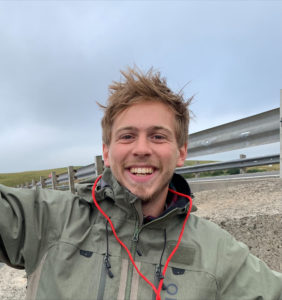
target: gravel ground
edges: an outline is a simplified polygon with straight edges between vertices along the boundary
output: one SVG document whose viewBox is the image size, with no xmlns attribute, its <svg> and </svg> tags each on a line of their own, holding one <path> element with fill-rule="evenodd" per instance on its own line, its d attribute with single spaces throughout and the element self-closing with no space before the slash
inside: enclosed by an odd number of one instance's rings
<svg viewBox="0 0 282 300">
<path fill-rule="evenodd" d="M 25 271 L 23 270 L 19 270 L 13 269 L 5 265 L 0 270 L 0 299 L 3 300 L 18 300 L 25 299 L 26 288 L 26 284 Z"/>
<path fill-rule="evenodd" d="M 256 182 L 246 181 L 246 183 L 236 186 L 232 186 L 225 189 L 204 191 L 195 193 L 195 203 L 198 208 L 196 215 L 216 221 L 223 219 L 232 217 L 241 218 L 239 217 L 254 216 L 264 214 L 277 214 L 282 213 L 282 182 L 278 179 L 269 179 L 265 180 L 257 180 Z"/>
<path fill-rule="evenodd" d="M 282 211 L 282 185 L 280 180 L 276 179 L 269 179 L 267 180 L 259 180 L 256 182 L 247 182 L 238 186 L 229 187 L 225 189 L 204 191 L 195 193 L 195 199 L 194 201 L 198 208 L 197 215 L 211 220 L 215 222 L 225 229 L 229 231 L 238 239 L 246 243 L 254 254 L 265 260 L 270 267 L 282 272 L 282 227 L 281 223 Z M 17 300 L 25 298 L 26 280 L 24 270 L 15 270 L 6 266 L 0 267 L 0 300 Z"/>
<path fill-rule="evenodd" d="M 215 191 L 215 190 L 204 191 L 195 193 L 195 203 L 198 208 L 197 215 L 208 219 L 216 223 L 224 229 L 228 231 L 238 240 L 247 244 L 251 252 L 265 262 L 271 268 L 282 273 L 282 183 L 280 179 L 268 179 L 266 180 L 258 180 L 255 182 L 248 182 L 238 185 Z"/>
</svg>

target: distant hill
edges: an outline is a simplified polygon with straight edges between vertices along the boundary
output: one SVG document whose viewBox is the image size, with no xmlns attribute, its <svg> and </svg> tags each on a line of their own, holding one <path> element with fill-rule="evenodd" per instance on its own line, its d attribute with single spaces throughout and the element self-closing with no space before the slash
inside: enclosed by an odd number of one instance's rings
<svg viewBox="0 0 282 300">
<path fill-rule="evenodd" d="M 31 183 L 32 179 L 39 181 L 41 176 L 45 177 L 43 178 L 48 178 L 49 174 L 54 171 L 57 174 L 61 174 L 67 172 L 67 168 L 56 168 L 54 169 L 44 170 L 34 171 L 30 171 L 14 173 L 0 173 L 0 184 L 3 184 L 7 186 L 16 187 L 17 185 L 24 184 L 27 182 Z M 75 167 L 73 168 L 77 169 L 80 167 Z"/>
</svg>

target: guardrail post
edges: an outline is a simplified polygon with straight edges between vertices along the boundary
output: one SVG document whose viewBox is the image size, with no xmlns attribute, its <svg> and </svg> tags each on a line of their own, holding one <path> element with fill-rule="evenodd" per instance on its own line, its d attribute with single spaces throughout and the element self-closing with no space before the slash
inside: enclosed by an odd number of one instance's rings
<svg viewBox="0 0 282 300">
<path fill-rule="evenodd" d="M 57 181 L 56 172 L 52 171 L 54 172 L 51 172 L 52 185 L 52 189 L 55 190 L 56 189 Z"/>
<path fill-rule="evenodd" d="M 35 187 L 36 186 L 36 182 L 33 178 L 32 180 L 32 187 Z"/>
<path fill-rule="evenodd" d="M 102 156 L 95 156 L 95 166 L 96 172 L 95 176 L 97 176 L 103 173 L 103 163 Z"/>
<path fill-rule="evenodd" d="M 240 174 L 245 174 L 246 172 L 246 168 L 240 168 Z M 246 157 L 246 155 L 244 154 L 240 154 L 240 159 L 245 159 Z"/>
<path fill-rule="evenodd" d="M 43 176 L 40 176 L 40 181 L 42 190 L 44 187 L 45 189 L 45 181 Z"/>
<path fill-rule="evenodd" d="M 69 186 L 69 190 L 72 191 L 70 192 L 74 194 L 75 193 L 74 178 L 74 171 L 73 166 L 69 166 L 68 169 L 68 174 Z"/>
<path fill-rule="evenodd" d="M 26 182 L 25 187 L 28 188 L 29 188 L 29 182 Z"/>
<path fill-rule="evenodd" d="M 282 90 L 280 90 L 280 179 L 282 179 Z"/>
</svg>

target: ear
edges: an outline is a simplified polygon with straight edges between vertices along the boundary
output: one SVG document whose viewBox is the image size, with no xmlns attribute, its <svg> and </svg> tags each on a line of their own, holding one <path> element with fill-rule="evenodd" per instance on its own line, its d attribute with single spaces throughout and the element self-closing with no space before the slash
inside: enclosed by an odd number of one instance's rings
<svg viewBox="0 0 282 300">
<path fill-rule="evenodd" d="M 183 146 L 178 149 L 179 153 L 179 158 L 178 156 L 176 167 L 181 167 L 183 166 L 187 156 L 187 144 L 186 142 Z"/>
<path fill-rule="evenodd" d="M 103 152 L 104 164 L 106 167 L 110 167 L 109 156 L 109 146 L 108 146 L 105 144 L 103 144 Z"/>
</svg>

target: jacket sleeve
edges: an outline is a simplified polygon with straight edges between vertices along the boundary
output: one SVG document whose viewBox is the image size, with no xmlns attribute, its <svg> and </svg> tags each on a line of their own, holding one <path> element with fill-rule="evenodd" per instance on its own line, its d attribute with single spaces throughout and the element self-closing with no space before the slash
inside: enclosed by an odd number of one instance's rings
<svg viewBox="0 0 282 300">
<path fill-rule="evenodd" d="M 62 229 L 63 225 L 60 221 L 59 216 L 64 216 L 64 198 L 71 193 L 45 190 L 35 190 L 10 188 L 0 184 L 0 261 L 16 268 L 25 268 L 28 273 L 32 271 L 40 260 L 49 245 L 57 239 Z"/>
<path fill-rule="evenodd" d="M 225 240 L 222 255 L 222 262 L 219 268 L 219 279 L 218 283 L 219 287 L 219 300 L 225 300 L 282 300 L 282 274 L 269 269 L 267 265 L 249 252 L 248 247 L 244 244 L 237 241 L 231 236 L 229 234 Z"/>
</svg>

